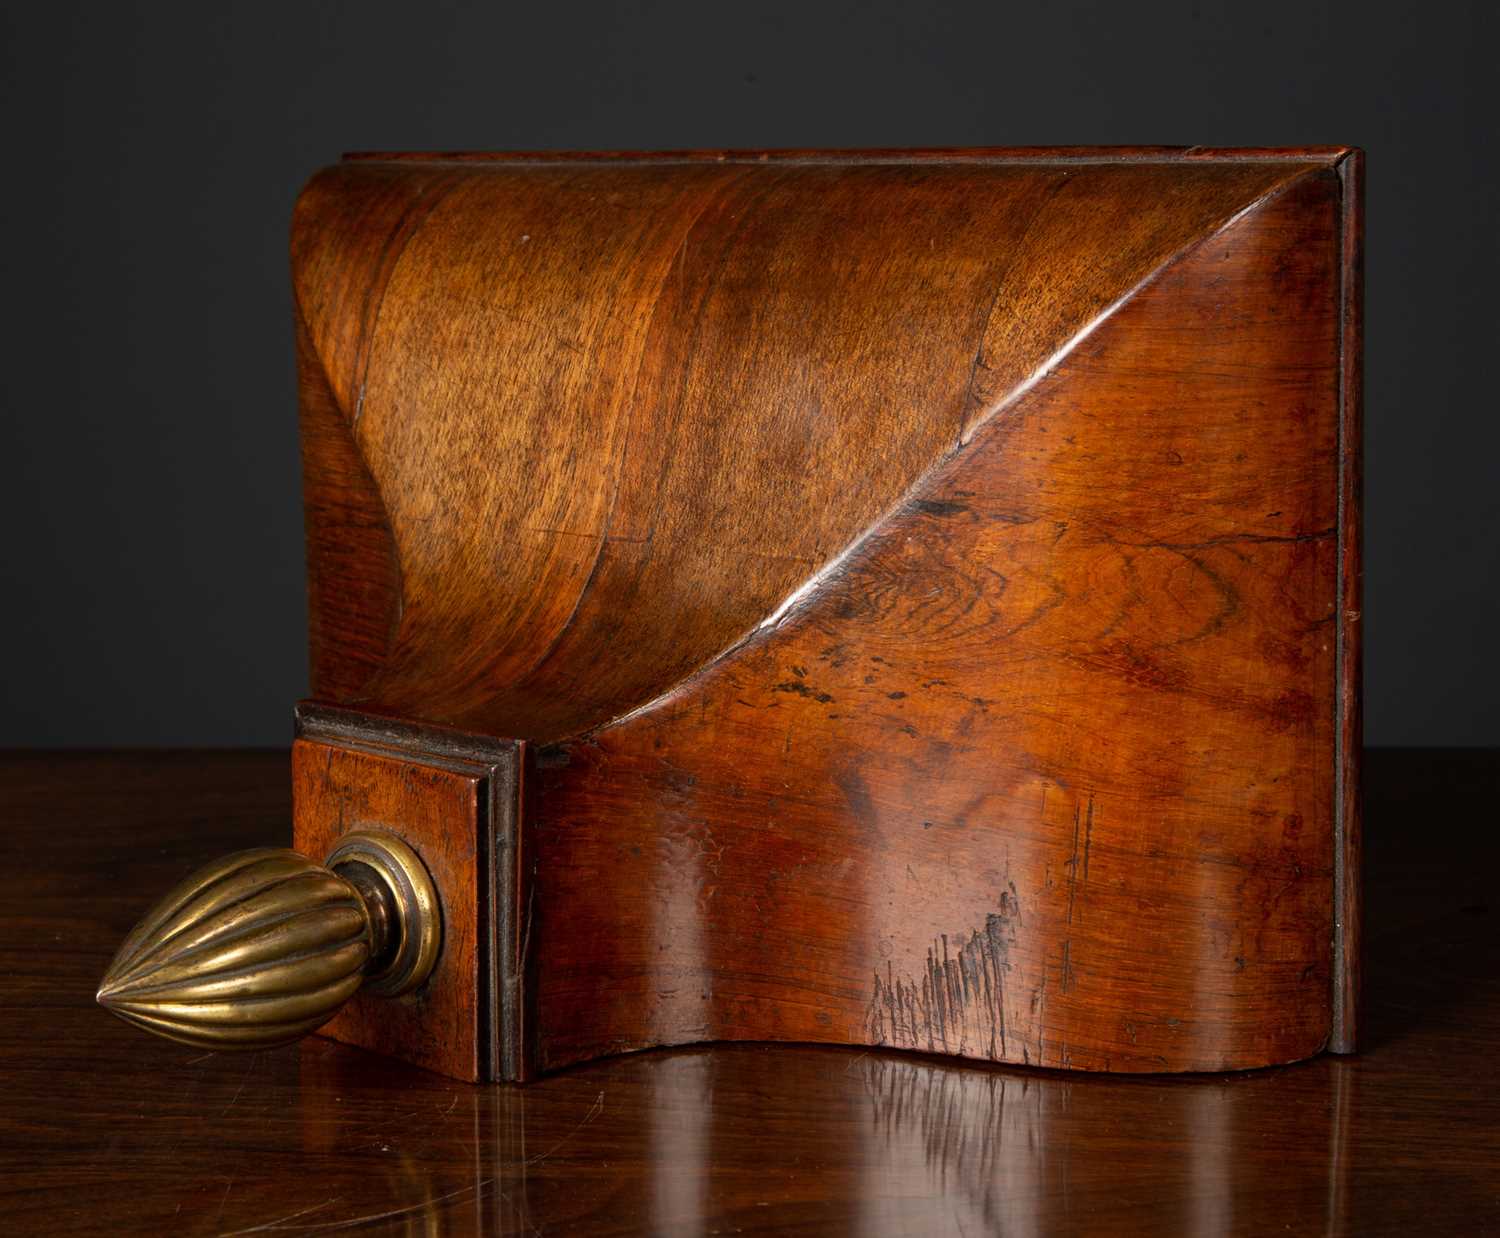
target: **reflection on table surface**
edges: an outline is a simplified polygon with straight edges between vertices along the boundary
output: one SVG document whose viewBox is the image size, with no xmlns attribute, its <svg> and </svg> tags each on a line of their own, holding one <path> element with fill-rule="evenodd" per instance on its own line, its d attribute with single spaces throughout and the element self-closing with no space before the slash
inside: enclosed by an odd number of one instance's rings
<svg viewBox="0 0 1500 1238">
<path fill-rule="evenodd" d="M 480 1230 L 692 1233 L 739 1230 L 1034 1235 L 1064 1231 L 1234 1233 L 1270 1202 L 1323 1232 L 1339 1229 L 1347 1190 L 1346 1120 L 1358 1075 L 1348 1062 L 1328 1058 L 1286 1070 L 1208 1079 L 1123 1079 L 998 1070 L 893 1054 L 804 1048 L 731 1047 L 641 1055 L 587 1068 L 534 1088 L 413 1088 L 400 1106 L 362 1096 L 361 1080 L 377 1067 L 334 1045 L 305 1045 L 292 1101 L 300 1118 L 302 1178 L 345 1177 L 351 1156 L 364 1159 L 359 1196 L 287 1199 L 256 1225 L 335 1226 L 377 1216 L 419 1234 L 473 1233 Z"/>
<path fill-rule="evenodd" d="M 0 949 L 0 1234 L 640 1233 L 979 1234 L 1500 1234 L 1500 921 L 1493 913 L 1492 876 L 1500 865 L 1500 758 L 1493 754 L 1373 754 L 1370 763 L 1365 1046 L 1361 1053 L 1235 1076 L 1127 1077 L 1000 1068 L 886 1051 L 751 1044 L 644 1053 L 589 1063 L 523 1087 L 470 1087 L 316 1037 L 297 1047 L 245 1056 L 201 1053 L 138 1034 L 95 1007 L 92 988 L 143 900 L 210 855 L 267 840 L 267 822 L 285 809 L 285 754 L 0 756 Z"/>
</svg>

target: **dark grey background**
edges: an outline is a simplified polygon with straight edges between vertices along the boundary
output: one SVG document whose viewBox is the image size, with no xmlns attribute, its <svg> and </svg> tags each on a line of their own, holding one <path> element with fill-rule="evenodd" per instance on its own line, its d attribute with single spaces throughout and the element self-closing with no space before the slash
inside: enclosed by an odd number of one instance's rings
<svg viewBox="0 0 1500 1238">
<path fill-rule="evenodd" d="M 306 689 L 305 611 L 286 237 L 291 202 L 307 175 L 348 148 L 635 148 L 1110 143 L 1357 144 L 1368 149 L 1367 739 L 1376 744 L 1500 744 L 1500 679 L 1491 646 L 1500 624 L 1496 313 L 1495 24 L 1488 5 L 1037 3 L 695 4 L 66 3 L 8 5 L 0 19 L 0 124 L 5 125 L 3 449 L 0 745 L 281 744 L 288 738 L 290 704 Z"/>
</svg>

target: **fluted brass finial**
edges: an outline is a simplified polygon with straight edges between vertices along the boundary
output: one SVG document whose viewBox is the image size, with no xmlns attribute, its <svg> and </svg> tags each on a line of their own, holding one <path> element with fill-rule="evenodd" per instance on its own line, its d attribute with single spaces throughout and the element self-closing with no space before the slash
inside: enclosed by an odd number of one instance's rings
<svg viewBox="0 0 1500 1238">
<path fill-rule="evenodd" d="M 181 1042 L 212 1049 L 257 1049 L 293 1041 L 325 1024 L 362 985 L 387 996 L 412 991 L 428 977 L 436 960 L 441 929 L 437 895 L 422 862 L 404 842 L 382 831 L 345 834 L 323 866 L 289 849 L 259 849 L 233 854 L 199 870 L 166 895 L 131 931 L 103 978 L 96 998 L 107 1009 L 139 1027 Z"/>
</svg>

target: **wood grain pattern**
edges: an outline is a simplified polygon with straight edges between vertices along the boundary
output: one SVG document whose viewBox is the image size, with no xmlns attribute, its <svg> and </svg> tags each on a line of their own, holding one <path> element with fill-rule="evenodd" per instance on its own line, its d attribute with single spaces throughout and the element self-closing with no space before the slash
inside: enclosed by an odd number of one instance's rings
<svg viewBox="0 0 1500 1238">
<path fill-rule="evenodd" d="M 313 591 L 317 697 L 478 731 L 544 741 L 579 733 L 643 705 L 742 637 L 845 548 L 1145 277 L 1310 164 L 1286 158 L 1163 162 L 632 163 L 344 163 L 317 176 L 302 195 L 293 234 L 293 266 L 316 424 L 309 441 L 313 572 L 335 583 Z M 324 450 L 341 480 L 352 449 L 369 470 L 359 487 L 322 481 Z M 324 446 L 325 398 L 342 411 L 348 443 Z"/>
<path fill-rule="evenodd" d="M 525 1088 L 477 1088 L 321 1038 L 258 1055 L 206 1054 L 135 1032 L 96 1007 L 93 985 L 140 909 L 185 872 L 229 850 L 289 842 L 290 766 L 285 752 L 0 753 L 0 1210 L 9 1233 L 87 1235 L 321 1232 L 554 1234 L 693 1233 L 900 1235 L 950 1233 L 1285 1233 L 1359 1236 L 1472 1235 L 1500 1230 L 1500 929 L 1491 877 L 1500 861 L 1500 834 L 1489 828 L 1500 787 L 1500 754 L 1377 750 L 1367 756 L 1368 866 L 1366 1023 L 1362 1053 L 1244 1075 L 1130 1078 L 988 1066 L 880 1050 L 742 1045 L 624 1055 L 550 1075 Z"/>
<path fill-rule="evenodd" d="M 1314 1054 L 1329 1037 L 1338 461 L 1338 178 L 1326 171 L 1302 178 L 1182 259 L 1127 304 L 861 545 L 802 604 L 659 705 L 564 749 L 566 761 L 537 772 L 539 1049 L 546 1067 L 640 1045 L 740 1038 L 880 1044 L 1021 1063 L 1112 1070 L 1226 1070 Z"/>
<path fill-rule="evenodd" d="M 1141 150 L 570 157 L 359 157 L 317 175 L 299 200 L 292 242 L 302 369 L 317 702 L 528 743 L 519 849 L 537 860 L 527 948 L 508 938 L 535 1020 L 517 1051 L 547 1069 L 621 1049 L 735 1037 L 868 1044 L 1077 1069 L 1163 1071 L 1249 1068 L 1353 1045 L 1358 951 L 1358 176 L 1348 150 L 1174 152 Z"/>
<path fill-rule="evenodd" d="M 358 994 L 322 1029 L 322 1034 L 461 1079 L 476 1081 L 487 1077 L 490 1030 L 480 1014 L 489 987 L 483 970 L 488 964 L 481 918 L 486 902 L 485 858 L 478 846 L 481 812 L 479 771 L 440 768 L 390 756 L 299 739 L 292 748 L 293 846 L 307 856 L 322 858 L 331 852 L 341 836 L 355 829 L 376 828 L 395 834 L 417 851 L 439 891 L 443 906 L 443 933 L 438 960 L 429 981 L 413 993 L 397 999 Z"/>
</svg>

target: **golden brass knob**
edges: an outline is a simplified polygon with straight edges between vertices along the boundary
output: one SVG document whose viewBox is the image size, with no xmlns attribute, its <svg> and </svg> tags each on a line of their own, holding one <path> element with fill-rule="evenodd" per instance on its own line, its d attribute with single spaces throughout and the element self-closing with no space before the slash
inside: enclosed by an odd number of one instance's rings
<svg viewBox="0 0 1500 1238">
<path fill-rule="evenodd" d="M 411 847 L 385 832 L 367 831 L 344 835 L 322 865 L 288 849 L 259 849 L 232 854 L 197 871 L 159 901 L 129 934 L 104 976 L 96 1000 L 130 1023 L 174 1040 L 211 1049 L 257 1049 L 290 1042 L 319 1028 L 361 987 L 390 997 L 412 991 L 425 982 L 437 959 L 441 925 L 437 895 L 427 871 Z"/>
</svg>

